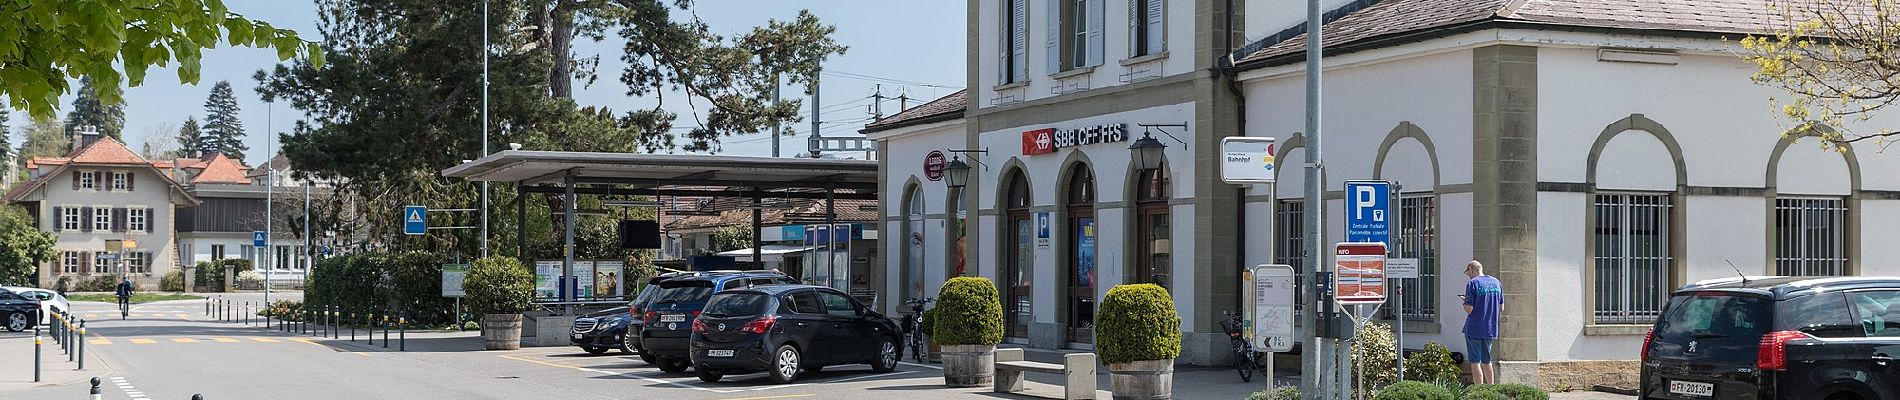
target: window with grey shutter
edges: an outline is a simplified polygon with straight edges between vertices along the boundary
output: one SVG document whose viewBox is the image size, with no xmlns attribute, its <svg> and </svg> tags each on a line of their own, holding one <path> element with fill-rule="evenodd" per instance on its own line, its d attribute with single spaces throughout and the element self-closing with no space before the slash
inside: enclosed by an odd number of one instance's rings
<svg viewBox="0 0 1900 400">
<path fill-rule="evenodd" d="M 136 172 L 127 172 L 126 177 L 126 191 L 133 191 L 135 187 L 134 186 L 135 176 L 136 178 Z"/>
<path fill-rule="evenodd" d="M 92 232 L 94 223 L 91 219 L 94 218 L 93 213 L 93 209 L 90 207 L 80 207 L 81 225 L 81 230 L 84 232 Z"/>
<path fill-rule="evenodd" d="M 114 208 L 112 211 L 112 222 L 111 226 L 113 232 L 126 232 L 127 212 L 127 208 Z"/>
<path fill-rule="evenodd" d="M 153 227 L 156 223 L 154 209 L 149 207 L 144 209 L 144 219 L 143 232 L 149 233 L 153 231 Z"/>
<path fill-rule="evenodd" d="M 78 171 L 72 171 L 72 189 L 77 190 L 81 188 L 81 176 L 82 172 Z"/>
<path fill-rule="evenodd" d="M 1012 18 L 1011 68 L 1013 81 L 1026 81 L 1028 76 L 1027 49 L 1027 35 L 1028 27 L 1027 10 L 1029 0 L 1011 0 L 1012 6 L 1014 10 Z"/>
<path fill-rule="evenodd" d="M 1165 46 L 1164 16 L 1165 0 L 1129 0 L 1129 14 L 1130 27 L 1129 54 L 1131 58 L 1161 53 L 1166 51 Z"/>
<path fill-rule="evenodd" d="M 1086 53 L 1082 58 L 1083 66 L 1095 66 L 1103 64 L 1105 16 L 1105 0 L 1084 0 L 1086 8 L 1084 13 L 1085 23 L 1085 49 Z"/>
<path fill-rule="evenodd" d="M 52 231 L 57 232 L 62 231 L 65 223 L 65 207 L 53 207 L 53 215 L 52 222 L 50 223 Z"/>
<path fill-rule="evenodd" d="M 1047 73 L 1053 74 L 1063 71 L 1065 66 L 1063 54 L 1062 38 L 1063 14 L 1063 5 L 1074 0 L 1046 0 L 1047 8 L 1045 15 L 1047 33 L 1045 43 L 1047 57 L 1045 61 Z"/>
<path fill-rule="evenodd" d="M 91 270 L 91 266 L 93 261 L 93 257 L 87 257 L 83 255 L 79 258 L 80 272 L 85 273 L 89 273 Z"/>
</svg>

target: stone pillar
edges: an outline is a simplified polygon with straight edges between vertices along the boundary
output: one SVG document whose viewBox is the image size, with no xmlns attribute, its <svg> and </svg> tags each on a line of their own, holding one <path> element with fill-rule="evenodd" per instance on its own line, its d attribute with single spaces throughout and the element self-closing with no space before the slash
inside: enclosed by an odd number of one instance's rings
<svg viewBox="0 0 1900 400">
<path fill-rule="evenodd" d="M 1499 359 L 1504 361 L 1499 371 L 1503 381 L 1536 385 L 1537 367 L 1536 237 L 1537 221 L 1537 48 L 1528 46 L 1497 45 L 1474 49 L 1474 136 L 1473 141 L 1474 205 L 1473 250 L 1475 258 L 1486 265 L 1487 272 L 1502 281 L 1506 306 L 1501 317 L 1501 329 L 1496 351 Z M 1445 265 L 1460 265 L 1462 260 L 1447 260 Z"/>
<path fill-rule="evenodd" d="M 223 265 L 224 271 L 224 278 L 222 284 L 223 286 L 221 292 L 231 292 L 235 287 L 236 272 L 237 273 L 235 265 Z"/>
<path fill-rule="evenodd" d="M 183 275 L 183 292 L 188 293 L 193 292 L 196 282 L 196 278 L 195 274 L 196 270 L 196 266 L 192 265 L 185 265 L 180 267 L 180 270 Z"/>
</svg>

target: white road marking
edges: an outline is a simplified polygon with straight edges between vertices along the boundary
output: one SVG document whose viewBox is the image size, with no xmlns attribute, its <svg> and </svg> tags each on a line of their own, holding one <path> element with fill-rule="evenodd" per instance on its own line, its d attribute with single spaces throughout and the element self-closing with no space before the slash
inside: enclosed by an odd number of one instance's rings
<svg viewBox="0 0 1900 400">
<path fill-rule="evenodd" d="M 125 377 L 111 377 L 110 380 L 114 383 L 129 397 L 133 399 L 147 399 L 148 397 L 141 391 L 126 381 Z"/>
</svg>

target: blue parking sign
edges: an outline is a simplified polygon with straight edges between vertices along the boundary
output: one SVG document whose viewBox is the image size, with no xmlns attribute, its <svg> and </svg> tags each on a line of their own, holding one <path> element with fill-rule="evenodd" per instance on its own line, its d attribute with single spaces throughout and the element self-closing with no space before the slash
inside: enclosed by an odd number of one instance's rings
<svg viewBox="0 0 1900 400">
<path fill-rule="evenodd" d="M 427 208 L 424 206 L 411 205 L 404 208 L 403 215 L 403 229 L 405 235 L 422 235 L 426 234 L 427 224 L 426 220 Z"/>
<path fill-rule="evenodd" d="M 1346 234 L 1348 242 L 1390 244 L 1390 189 L 1390 181 L 1347 181 L 1346 186 Z"/>
</svg>

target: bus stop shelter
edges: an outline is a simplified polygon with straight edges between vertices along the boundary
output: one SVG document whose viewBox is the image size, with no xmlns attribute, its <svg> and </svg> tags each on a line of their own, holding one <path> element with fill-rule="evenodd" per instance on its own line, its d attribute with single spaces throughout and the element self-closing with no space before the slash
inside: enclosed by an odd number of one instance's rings
<svg viewBox="0 0 1900 400">
<path fill-rule="evenodd" d="M 564 255 L 561 276 L 573 276 L 577 195 L 638 195 L 660 197 L 729 198 L 748 200 L 735 207 L 751 209 L 753 230 L 750 260 L 761 260 L 764 245 L 760 242 L 761 209 L 768 208 L 768 200 L 792 199 L 823 200 L 827 225 L 836 224 L 836 200 L 877 200 L 878 162 L 867 160 L 757 157 L 748 156 L 649 154 L 513 150 L 497 152 L 441 171 L 444 177 L 480 182 L 514 183 L 520 199 L 531 193 L 562 194 L 564 223 L 560 228 Z M 559 304 L 575 304 L 575 290 L 560 290 Z M 520 245 L 525 250 L 525 224 L 518 224 Z M 526 215 L 526 201 L 516 201 L 520 215 Z"/>
</svg>

